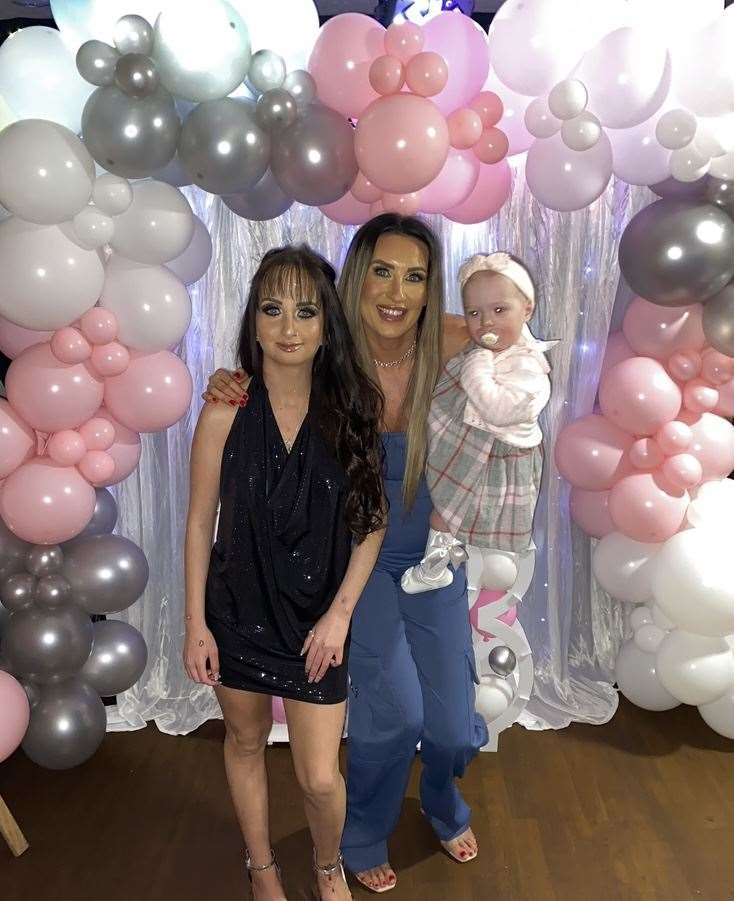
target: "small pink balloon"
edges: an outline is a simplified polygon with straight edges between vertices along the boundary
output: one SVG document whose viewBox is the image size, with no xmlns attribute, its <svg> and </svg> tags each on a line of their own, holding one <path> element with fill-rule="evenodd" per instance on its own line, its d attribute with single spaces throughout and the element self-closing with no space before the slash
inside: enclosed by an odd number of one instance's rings
<svg viewBox="0 0 734 901">
<path fill-rule="evenodd" d="M 0 762 L 7 760 L 20 745 L 28 728 L 30 716 L 30 708 L 27 695 L 20 683 L 11 674 L 0 670 Z"/>
<path fill-rule="evenodd" d="M 79 471 L 91 484 L 99 487 L 106 482 L 113 476 L 115 468 L 115 463 L 112 457 L 106 452 L 99 450 L 90 450 L 84 457 L 78 465 Z"/>
<path fill-rule="evenodd" d="M 130 354 L 128 349 L 116 340 L 112 342 L 94 347 L 91 357 L 91 366 L 100 376 L 109 377 L 119 375 L 126 370 L 130 362 Z"/>
<path fill-rule="evenodd" d="M 82 460 L 87 452 L 87 445 L 79 432 L 72 430 L 62 430 L 51 436 L 46 445 L 46 452 L 52 460 L 62 466 L 74 466 Z"/>
<path fill-rule="evenodd" d="M 460 149 L 467 149 L 473 146 L 481 136 L 483 128 L 482 121 L 477 112 L 469 108 L 462 108 L 451 113 L 447 119 L 450 143 L 453 148 Z"/>
<path fill-rule="evenodd" d="M 379 200 L 382 195 L 382 189 L 376 186 L 366 178 L 362 172 L 359 172 L 351 189 L 351 192 L 356 200 L 365 204 L 370 204 Z"/>
<path fill-rule="evenodd" d="M 703 477 L 703 470 L 700 462 L 694 455 L 682 453 L 669 457 L 662 466 L 662 474 L 677 488 L 685 491 L 691 489 L 700 483 Z"/>
<path fill-rule="evenodd" d="M 512 173 L 507 161 L 503 161 L 495 165 L 481 165 L 477 181 L 474 188 L 466 200 L 456 206 L 444 211 L 444 215 L 451 221 L 464 224 L 475 224 L 487 221 L 497 214 L 510 197 L 512 186 Z"/>
<path fill-rule="evenodd" d="M 604 417 L 596 414 L 591 414 L 569 424 L 561 432 L 555 445 L 555 461 L 560 474 L 573 486 L 590 491 L 601 491 L 610 489 L 618 480 L 632 472 L 627 456 L 634 439 Z"/>
<path fill-rule="evenodd" d="M 622 329 L 630 345 L 638 354 L 666 361 L 671 355 L 680 351 L 701 351 L 706 341 L 702 324 L 702 304 L 679 307 L 666 307 L 651 303 L 643 298 L 637 297 L 630 304 L 625 313 Z"/>
<path fill-rule="evenodd" d="M 663 462 L 665 458 L 661 448 L 655 440 L 649 437 L 638 439 L 631 447 L 629 453 L 629 460 L 636 469 L 651 471 L 658 468 Z"/>
<path fill-rule="evenodd" d="M 734 426 L 723 417 L 710 413 L 696 414 L 690 411 L 683 410 L 679 418 L 691 427 L 692 440 L 687 451 L 697 457 L 703 468 L 704 480 L 726 478 L 734 469 Z"/>
<path fill-rule="evenodd" d="M 50 343 L 53 354 L 61 362 L 67 364 L 75 364 L 84 362 L 90 358 L 92 351 L 91 345 L 82 333 L 75 328 L 66 327 L 56 331 L 53 335 Z"/>
<path fill-rule="evenodd" d="M 114 427 L 109 420 L 101 417 L 94 417 L 80 427 L 78 431 L 86 447 L 90 451 L 107 451 L 111 448 L 115 441 L 116 436 Z"/>
<path fill-rule="evenodd" d="M 683 403 L 686 409 L 694 413 L 702 413 L 711 411 L 715 409 L 719 401 L 719 391 L 715 388 L 710 386 L 701 379 L 693 379 L 685 384 L 683 390 Z"/>
<path fill-rule="evenodd" d="M 189 371 L 181 360 L 168 350 L 150 354 L 133 356 L 127 370 L 122 374 L 106 380 L 104 395 L 105 405 L 113 417 L 137 432 L 154 432 L 170 427 L 182 417 L 190 405 L 192 393 L 192 381 Z"/>
<path fill-rule="evenodd" d="M 0 316 L 0 351 L 11 360 L 15 358 L 27 348 L 36 344 L 49 342 L 54 333 L 51 331 L 39 331 L 23 328 Z"/>
<path fill-rule="evenodd" d="M 619 363 L 636 355 L 632 349 L 621 331 L 611 332 L 608 338 L 601 369 L 600 380 L 605 375 L 608 370 Z"/>
<path fill-rule="evenodd" d="M 719 416 L 729 419 L 734 418 L 734 379 L 732 379 L 719 387 L 719 401 L 716 408 L 713 412 Z"/>
<path fill-rule="evenodd" d="M 701 372 L 702 364 L 702 355 L 695 351 L 680 351 L 671 355 L 667 362 L 667 368 L 671 375 L 680 382 L 684 382 L 694 378 Z"/>
<path fill-rule="evenodd" d="M 119 482 L 128 477 L 137 467 L 141 453 L 141 440 L 139 434 L 115 420 L 105 408 L 101 408 L 95 415 L 95 419 L 103 419 L 109 422 L 115 432 L 115 439 L 113 444 L 107 451 L 114 461 L 115 467 L 114 474 L 99 487 L 106 487 Z"/>
<path fill-rule="evenodd" d="M 21 539 L 36 544 L 59 544 L 76 536 L 85 528 L 92 516 L 96 501 L 95 491 L 74 466 L 64 467 L 47 458 L 33 458 L 20 467 L 6 479 L 0 492 L 0 514 L 10 530 Z"/>
<path fill-rule="evenodd" d="M 433 101 L 444 115 L 448 115 L 455 110 L 469 105 L 470 101 L 482 90 L 489 74 L 489 52 L 486 32 L 468 16 L 462 15 L 453 10 L 440 13 L 428 21 L 423 27 L 425 41 L 424 49 L 438 54 L 445 60 L 448 70 L 448 81 L 443 90 L 434 97 Z"/>
<path fill-rule="evenodd" d="M 0 480 L 5 478 L 27 460 L 34 456 L 37 445 L 37 436 L 33 429 L 29 427 L 4 398 L 0 398 Z"/>
<path fill-rule="evenodd" d="M 359 225 L 365 223 L 370 217 L 370 208 L 369 204 L 358 201 L 351 192 L 347 192 L 343 197 L 334 202 L 320 207 L 321 212 L 333 221 L 341 224 L 350 225 Z"/>
<path fill-rule="evenodd" d="M 274 722 L 280 724 L 286 724 L 286 717 L 283 699 L 281 697 L 273 696 L 271 704 L 272 706 L 272 717 Z"/>
<path fill-rule="evenodd" d="M 402 215 L 411 216 L 416 214 L 421 207 L 421 192 L 412 192 L 408 194 L 395 194 L 385 193 L 382 198 L 382 205 L 385 212 L 398 213 Z"/>
<path fill-rule="evenodd" d="M 400 90 L 405 82 L 406 76 L 402 63 L 396 56 L 384 55 L 375 59 L 371 65 L 369 72 L 369 80 L 373 89 L 380 95 L 388 95 L 396 93 Z"/>
<path fill-rule="evenodd" d="M 681 407 L 681 391 L 657 360 L 644 357 L 635 357 L 620 363 L 607 372 L 601 382 L 599 390 L 599 401 L 603 414 L 618 426 L 633 435 L 642 437 L 653 435 L 663 425 L 676 417 Z"/>
<path fill-rule="evenodd" d="M 405 71 L 405 81 L 412 92 L 424 97 L 433 97 L 445 88 L 448 80 L 448 70 L 445 60 L 438 53 L 427 51 L 414 55 L 407 64 Z"/>
<path fill-rule="evenodd" d="M 400 23 L 393 23 L 387 28 L 384 38 L 384 45 L 386 53 L 396 57 L 404 63 L 408 62 L 412 57 L 423 49 L 424 37 L 422 27 L 408 21 Z"/>
<path fill-rule="evenodd" d="M 87 339 L 93 344 L 101 346 L 117 339 L 118 327 L 117 318 L 113 312 L 99 307 L 94 307 L 83 315 L 80 321 L 82 331 Z"/>
<path fill-rule="evenodd" d="M 485 128 L 479 140 L 473 147 L 473 152 L 482 163 L 489 164 L 496 164 L 505 159 L 509 149 L 509 143 L 506 135 L 499 129 L 495 127 Z"/>
<path fill-rule="evenodd" d="M 670 456 L 683 453 L 688 450 L 692 440 L 692 433 L 690 427 L 685 423 L 678 420 L 674 420 L 662 426 L 656 435 L 656 440 L 660 448 L 665 455 Z"/>
<path fill-rule="evenodd" d="M 718 387 L 730 381 L 734 376 L 734 359 L 719 352 L 712 348 L 703 351 L 701 373 L 704 380 L 714 386 Z"/>
<path fill-rule="evenodd" d="M 589 491 L 573 487 L 570 494 L 570 511 L 572 520 L 587 534 L 596 538 L 601 538 L 615 530 L 609 511 L 609 491 Z"/>
<path fill-rule="evenodd" d="M 476 185 L 480 171 L 480 164 L 471 150 L 458 150 L 451 147 L 444 166 L 438 176 L 421 191 L 420 209 L 426 213 L 439 213 L 454 208 L 468 198 Z"/>
<path fill-rule="evenodd" d="M 609 507 L 612 519 L 618 531 L 637 541 L 649 543 L 664 542 L 678 531 L 683 524 L 689 501 L 689 495 L 672 485 L 659 473 L 636 473 L 621 479 L 610 492 Z"/>
<path fill-rule="evenodd" d="M 495 92 L 489 91 L 482 91 L 470 102 L 469 107 L 478 114 L 482 122 L 483 128 L 490 128 L 497 125 L 500 121 L 504 113 L 504 106 L 501 99 Z"/>
</svg>

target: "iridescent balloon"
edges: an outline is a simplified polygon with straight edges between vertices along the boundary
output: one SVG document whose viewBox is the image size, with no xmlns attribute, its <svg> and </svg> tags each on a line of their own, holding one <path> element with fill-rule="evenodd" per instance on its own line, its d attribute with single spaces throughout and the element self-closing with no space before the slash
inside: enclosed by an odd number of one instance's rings
<svg viewBox="0 0 734 901">
<path fill-rule="evenodd" d="M 65 556 L 63 574 L 70 583 L 75 601 L 90 613 L 101 614 L 115 613 L 126 609 L 142 595 L 148 581 L 149 571 L 147 560 L 142 550 L 129 539 L 115 535 L 99 535 L 74 540 L 66 545 L 64 551 Z"/>
<path fill-rule="evenodd" d="M 291 94 L 300 108 L 305 108 L 316 100 L 317 90 L 315 81 L 308 71 L 302 70 L 293 70 L 286 75 L 282 87 Z"/>
<path fill-rule="evenodd" d="M 79 671 L 87 659 L 91 650 L 93 633 L 91 620 L 86 612 L 75 605 L 71 604 L 52 609 L 40 609 L 33 607 L 14 613 L 9 622 L 3 640 L 3 650 L 15 672 L 40 684 L 56 681 L 70 676 Z"/>
<path fill-rule="evenodd" d="M 500 676 L 506 679 L 514 670 L 517 663 L 516 655 L 508 646 L 501 645 L 493 648 L 489 653 L 488 661 L 490 667 L 495 674 Z"/>
<path fill-rule="evenodd" d="M 118 88 L 129 96 L 139 98 L 150 96 L 158 89 L 160 79 L 154 63 L 147 55 L 133 53 L 127 53 L 116 63 L 114 80 Z"/>
<path fill-rule="evenodd" d="M 59 607 L 71 600 L 71 588 L 67 580 L 63 576 L 56 574 L 43 576 L 39 579 L 35 591 L 35 603 L 39 608 L 48 609 Z"/>
<path fill-rule="evenodd" d="M 104 705 L 95 690 L 81 678 L 72 678 L 59 684 L 45 686 L 32 709 L 29 727 L 22 743 L 23 750 L 30 759 L 41 766 L 51 769 L 67 769 L 80 764 L 93 755 L 103 740 L 106 730 L 106 713 Z"/>
<path fill-rule="evenodd" d="M 13 613 L 18 612 L 28 607 L 33 603 L 36 587 L 36 581 L 35 577 L 25 572 L 20 572 L 5 577 L 0 583 L 0 599 L 6 610 Z"/>
<path fill-rule="evenodd" d="M 76 54 L 76 65 L 80 74 L 87 82 L 99 86 L 107 86 L 113 83 L 115 75 L 115 68 L 120 58 L 120 53 L 113 47 L 99 40 L 89 40 L 82 44 Z"/>
<path fill-rule="evenodd" d="M 734 358 L 734 284 L 729 284 L 720 292 L 709 299 L 703 307 L 703 330 L 709 344 L 722 353 Z"/>
<path fill-rule="evenodd" d="M 274 89 L 266 92 L 257 100 L 256 114 L 258 122 L 266 131 L 273 132 L 289 127 L 295 120 L 298 114 L 297 106 L 291 94 L 281 89 Z"/>
<path fill-rule="evenodd" d="M 139 99 L 129 97 L 115 86 L 100 87 L 92 94 L 85 106 L 82 118 L 82 133 L 85 145 L 96 161 L 109 172 L 131 178 L 143 178 L 167 164 L 174 156 L 181 126 L 172 97 L 160 87 L 152 96 Z"/>
<path fill-rule="evenodd" d="M 247 77 L 248 82 L 257 93 L 263 93 L 282 87 L 286 73 L 285 61 L 276 53 L 270 50 L 263 49 L 258 51 L 252 56 L 249 67 Z"/>
<path fill-rule="evenodd" d="M 271 146 L 270 136 L 259 125 L 255 116 L 255 105 L 252 101 L 223 98 L 202 103 L 189 115 L 184 123 L 179 144 L 179 154 L 186 170 L 197 185 L 212 193 L 219 194 L 230 193 L 245 189 L 253 185 L 263 176 L 269 165 Z"/>
<path fill-rule="evenodd" d="M 118 508 L 114 497 L 110 491 L 105 488 L 95 488 L 96 499 L 95 506 L 91 520 L 77 538 L 81 538 L 94 535 L 111 533 L 116 525 L 118 514 Z"/>
<path fill-rule="evenodd" d="M 29 573 L 37 577 L 52 575 L 58 573 L 61 569 L 63 562 L 63 554 L 59 546 L 50 546 L 38 545 L 31 548 L 27 555 L 26 562 L 26 567 Z"/>
<path fill-rule="evenodd" d="M 147 20 L 141 16 L 132 14 L 123 16 L 119 19 L 114 28 L 113 38 L 115 46 L 121 54 L 139 54 L 148 55 L 153 51 L 154 35 L 153 28 Z"/>
<path fill-rule="evenodd" d="M 222 195 L 222 200 L 228 208 L 242 218 L 255 221 L 266 221 L 276 218 L 286 212 L 292 205 L 294 201 L 292 197 L 288 197 L 281 188 L 270 169 L 264 175 L 251 189 L 238 193 Z"/>
<path fill-rule="evenodd" d="M 142 635 L 137 629 L 127 623 L 114 620 L 94 622 L 94 637 L 92 651 L 81 672 L 82 677 L 103 697 L 114 696 L 128 689 L 137 682 L 144 670 L 147 662 L 147 648 Z"/>
</svg>

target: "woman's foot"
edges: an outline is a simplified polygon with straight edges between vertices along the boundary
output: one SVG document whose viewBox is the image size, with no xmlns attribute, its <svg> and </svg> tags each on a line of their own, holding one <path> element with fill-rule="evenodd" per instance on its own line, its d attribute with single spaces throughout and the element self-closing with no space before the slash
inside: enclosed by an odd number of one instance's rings
<svg viewBox="0 0 734 901">
<path fill-rule="evenodd" d="M 396 874 L 388 862 L 378 867 L 363 871 L 354 874 L 356 879 L 364 886 L 375 893 L 383 893 L 395 888 L 397 883 Z"/>
<path fill-rule="evenodd" d="M 319 865 L 314 852 L 314 871 L 316 875 L 316 894 L 320 901 L 353 901 L 351 893 L 346 882 L 341 853 L 340 852 L 335 862 L 325 865 Z"/>
<path fill-rule="evenodd" d="M 477 857 L 478 853 L 478 844 L 475 836 L 470 827 L 460 835 L 449 841 L 441 841 L 441 844 L 447 854 L 459 863 L 465 863 Z"/>
<path fill-rule="evenodd" d="M 269 864 L 258 864 L 247 857 L 246 862 L 248 877 L 250 882 L 253 901 L 288 901 L 282 886 L 280 869 L 275 860 L 274 854 L 273 853 Z"/>
</svg>

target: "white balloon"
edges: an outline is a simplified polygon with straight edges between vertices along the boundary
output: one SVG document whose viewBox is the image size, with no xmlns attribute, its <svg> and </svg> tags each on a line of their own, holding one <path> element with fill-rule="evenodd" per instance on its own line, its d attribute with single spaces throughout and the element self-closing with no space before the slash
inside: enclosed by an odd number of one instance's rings
<svg viewBox="0 0 734 901">
<path fill-rule="evenodd" d="M 569 120 L 574 118 L 585 110 L 588 100 L 588 92 L 583 82 L 577 79 L 565 79 L 553 87 L 548 96 L 548 106 L 551 113 L 560 120 Z"/>
<path fill-rule="evenodd" d="M 55 22 L 71 52 L 75 55 L 81 44 L 90 39 L 95 38 L 112 45 L 115 25 L 120 18 L 132 12 L 143 17 L 152 25 L 163 10 L 179 8 L 190 0 L 123 0 L 51 0 L 51 8 Z"/>
<path fill-rule="evenodd" d="M 705 117 L 700 117 L 697 124 L 696 141 L 696 146 L 703 155 L 715 158 L 723 156 L 734 151 L 734 114 L 729 114 L 711 118 Z"/>
<path fill-rule="evenodd" d="M 653 604 L 652 607 L 652 615 L 653 623 L 661 629 L 665 631 L 669 631 L 675 627 L 675 623 L 661 611 L 657 605 Z"/>
<path fill-rule="evenodd" d="M 724 638 L 707 637 L 676 629 L 666 635 L 658 647 L 656 659 L 657 673 L 662 685 L 681 702 L 694 705 L 707 704 L 717 699 L 734 684 L 734 653 Z"/>
<path fill-rule="evenodd" d="M 94 204 L 104 213 L 110 216 L 116 216 L 126 211 L 132 202 L 133 194 L 130 182 L 121 176 L 107 173 L 99 176 L 96 180 L 93 188 L 92 197 Z"/>
<path fill-rule="evenodd" d="M 652 610 L 645 604 L 634 608 L 630 615 L 630 625 L 633 630 L 636 631 L 645 625 L 653 624 Z"/>
<path fill-rule="evenodd" d="M 101 247 L 110 241 L 114 233 L 114 224 L 112 219 L 95 207 L 89 206 L 79 212 L 73 219 L 73 228 L 76 238 L 81 246 L 91 250 Z"/>
<path fill-rule="evenodd" d="M 178 344 L 188 328 L 191 317 L 191 302 L 183 283 L 164 266 L 150 266 L 117 256 L 113 256 L 107 266 L 104 286 L 100 300 L 100 306 L 114 313 L 118 322 L 118 338 L 121 343 L 133 349 L 149 353 L 168 349 Z"/>
<path fill-rule="evenodd" d="M 186 285 L 193 284 L 203 277 L 209 267 L 212 256 L 212 242 L 210 234 L 201 219 L 195 216 L 194 233 L 191 241 L 183 253 L 166 264 L 167 268 L 172 272 Z"/>
<path fill-rule="evenodd" d="M 509 145 L 508 155 L 510 156 L 525 152 L 532 145 L 533 137 L 528 131 L 525 125 L 525 112 L 532 98 L 513 91 L 501 82 L 494 71 L 490 69 L 489 76 L 483 88 L 484 91 L 492 91 L 499 96 L 503 104 L 503 114 L 497 126 L 504 132 L 508 139 Z"/>
<path fill-rule="evenodd" d="M 612 150 L 608 138 L 603 134 L 595 146 L 584 152 L 574 151 L 565 145 L 560 134 L 535 142 L 528 152 L 526 167 L 526 181 L 533 195 L 548 208 L 560 211 L 572 211 L 582 209 L 590 205 L 606 190 L 612 175 Z"/>
<path fill-rule="evenodd" d="M 729 531 L 718 533 L 711 530 L 696 528 L 682 531 L 668 540 L 658 554 L 652 581 L 653 594 L 657 605 L 679 628 L 698 634 L 719 637 L 734 633 L 734 564 Z"/>
<path fill-rule="evenodd" d="M 32 26 L 12 33 L 0 47 L 0 94 L 18 119 L 43 119 L 58 123 L 78 134 L 81 128 L 81 115 L 87 99 L 95 88 L 81 77 L 77 71 L 74 59 L 57 30 L 43 26 Z"/>
<path fill-rule="evenodd" d="M 97 252 L 83 249 L 56 225 L 45 226 L 29 223 L 14 217 L 0 223 L 0 315 L 23 327 L 36 330 L 52 330 L 69 325 L 95 304 L 104 280 L 104 269 Z"/>
<path fill-rule="evenodd" d="M 512 554 L 492 549 L 481 549 L 482 563 L 481 584 L 483 588 L 498 591 L 507 591 L 516 583 L 518 572 L 518 568 Z"/>
<path fill-rule="evenodd" d="M 563 141 L 570 149 L 581 152 L 591 149 L 599 142 L 602 134 L 602 129 L 598 118 L 592 113 L 585 111 L 574 118 L 564 122 L 561 131 Z"/>
<path fill-rule="evenodd" d="M 80 139 L 68 129 L 48 121 L 33 119 L 27 119 L 11 124 L 0 133 L 0 202 L 18 217 L 37 224 L 57 224 L 71 218 L 85 206 L 90 198 L 94 176 L 94 162 Z"/>
<path fill-rule="evenodd" d="M 701 153 L 695 143 L 681 149 L 672 151 L 670 159 L 670 169 L 672 177 L 681 182 L 693 182 L 699 180 L 709 171 L 711 160 Z"/>
<path fill-rule="evenodd" d="M 652 711 L 663 711 L 672 709 L 680 704 L 678 700 L 665 689 L 660 682 L 656 672 L 655 655 L 642 652 L 631 639 L 625 643 L 620 650 L 615 666 L 615 679 L 622 694 L 630 701 L 641 708 Z"/>
<path fill-rule="evenodd" d="M 270 49 L 283 58 L 289 71 L 296 69 L 307 69 L 311 52 L 318 36 L 320 24 L 318 10 L 312 0 L 269 0 L 255 3 L 250 0 L 230 0 L 231 4 L 243 18 L 248 28 L 253 53 L 263 49 Z"/>
<path fill-rule="evenodd" d="M 674 56 L 674 91 L 683 106 L 700 116 L 719 116 L 730 112 L 732 108 L 731 99 L 734 95 L 734 69 L 730 64 L 734 51 L 734 14 L 729 7 L 718 19 L 702 29 L 691 34 L 676 48 Z"/>
<path fill-rule="evenodd" d="M 654 654 L 657 650 L 667 633 L 654 624 L 645 624 L 636 631 L 633 639 L 638 648 L 646 653 Z"/>
<path fill-rule="evenodd" d="M 681 149 L 689 145 L 696 136 L 697 124 L 696 117 L 685 109 L 676 108 L 667 111 L 660 116 L 655 131 L 656 138 L 662 147 L 671 150 Z"/>
<path fill-rule="evenodd" d="M 695 527 L 710 528 L 718 531 L 731 529 L 732 511 L 734 507 L 734 480 L 724 479 L 706 482 L 699 487 L 687 510 L 687 517 L 689 524 Z"/>
<path fill-rule="evenodd" d="M 194 217 L 187 200 L 179 190 L 165 183 L 152 180 L 136 182 L 132 187 L 133 200 L 129 208 L 115 219 L 115 234 L 111 244 L 114 251 L 129 259 L 151 264 L 165 263 L 179 256 L 191 242 L 194 230 Z"/>
<path fill-rule="evenodd" d="M 601 539 L 593 552 L 592 565 L 594 576 L 605 591 L 613 597 L 621 601 L 637 603 L 644 603 L 652 597 L 652 580 L 657 556 L 662 548 L 662 544 L 638 542 L 618 532 L 613 532 Z"/>
<path fill-rule="evenodd" d="M 709 172 L 713 177 L 724 180 L 730 180 L 734 179 L 734 150 L 712 160 L 710 167 Z"/>
<path fill-rule="evenodd" d="M 692 33 L 719 18 L 724 8 L 724 0 L 697 0 L 693 4 L 688 0 L 627 0 L 630 14 L 630 24 L 647 29 L 661 39 L 669 46 L 681 40 L 688 40 Z"/>
<path fill-rule="evenodd" d="M 700 714 L 709 727 L 725 738 L 734 739 L 734 688 L 730 688 L 724 695 L 712 702 L 698 707 Z"/>
<path fill-rule="evenodd" d="M 607 129 L 606 133 L 611 143 L 613 152 L 613 171 L 616 176 L 629 184 L 649 186 L 656 184 L 668 178 L 670 173 L 670 152 L 661 146 L 655 136 L 657 115 L 639 125 L 628 129 Z"/>
<path fill-rule="evenodd" d="M 508 680 L 497 676 L 486 676 L 481 678 L 476 690 L 476 710 L 484 719 L 487 724 L 498 718 L 508 707 L 512 701 L 514 693 L 512 686 Z"/>
<path fill-rule="evenodd" d="M 543 139 L 548 138 L 556 134 L 562 128 L 562 122 L 551 113 L 546 99 L 539 97 L 529 103 L 525 111 L 524 121 L 527 131 L 536 138 Z"/>
</svg>

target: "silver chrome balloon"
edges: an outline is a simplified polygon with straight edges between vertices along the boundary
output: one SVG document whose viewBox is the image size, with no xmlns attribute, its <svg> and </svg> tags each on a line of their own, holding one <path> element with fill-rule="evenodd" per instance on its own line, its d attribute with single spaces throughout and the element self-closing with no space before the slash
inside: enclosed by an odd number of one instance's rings
<svg viewBox="0 0 734 901">
<path fill-rule="evenodd" d="M 281 89 L 274 89 L 263 93 L 257 102 L 256 112 L 257 120 L 266 131 L 273 132 L 289 127 L 296 120 L 298 113 L 297 105 L 291 94 Z"/>
<path fill-rule="evenodd" d="M 90 520 L 85 528 L 74 540 L 92 535 L 109 534 L 114 530 L 118 516 L 118 509 L 116 501 L 111 492 L 105 488 L 95 488 L 96 499 L 94 511 Z"/>
<path fill-rule="evenodd" d="M 101 614 L 117 613 L 128 608 L 141 596 L 147 584 L 149 573 L 148 563 L 142 550 L 129 539 L 116 535 L 97 535 L 71 541 L 65 545 L 63 574 L 70 584 L 75 602 L 82 606 L 88 613 Z"/>
<path fill-rule="evenodd" d="M 115 68 L 115 85 L 128 96 L 139 98 L 147 97 L 154 93 L 158 88 L 160 81 L 156 67 L 152 60 L 146 55 L 134 53 L 127 53 L 119 59 Z"/>
<path fill-rule="evenodd" d="M 15 573 L 25 572 L 25 566 L 26 554 L 32 545 L 17 537 L 7 526 L 0 517 L 0 579 Z"/>
<path fill-rule="evenodd" d="M 3 638 L 3 652 L 7 657 L 15 673 L 40 684 L 61 680 L 78 672 L 87 660 L 92 647 L 92 623 L 87 613 L 76 605 L 70 604 L 49 610 L 33 607 L 14 613 L 9 622 Z"/>
<path fill-rule="evenodd" d="M 251 58 L 247 76 L 247 80 L 251 87 L 258 93 L 263 93 L 280 88 L 283 84 L 286 74 L 286 66 L 283 58 L 273 51 L 266 49 L 260 49 Z"/>
<path fill-rule="evenodd" d="M 115 25 L 113 33 L 113 40 L 116 48 L 122 54 L 136 53 L 146 55 L 150 55 L 153 49 L 154 37 L 153 27 L 146 19 L 138 15 L 130 14 L 120 18 Z"/>
<path fill-rule="evenodd" d="M 77 52 L 76 59 L 76 65 L 80 75 L 89 83 L 99 86 L 107 86 L 113 83 L 115 75 L 115 68 L 120 58 L 120 53 L 113 47 L 99 40 L 89 40 L 82 44 Z"/>
<path fill-rule="evenodd" d="M 734 358 L 734 283 L 730 283 L 720 292 L 709 299 L 703 307 L 703 330 L 709 344 L 722 353 Z"/>
<path fill-rule="evenodd" d="M 92 651 L 81 672 L 82 677 L 103 697 L 114 696 L 128 689 L 137 682 L 144 670 L 147 662 L 147 648 L 141 633 L 128 623 L 114 620 L 106 620 L 93 623 L 94 635 Z"/>
<path fill-rule="evenodd" d="M 59 572 L 63 562 L 63 554 L 60 546 L 52 546 L 36 545 L 29 550 L 26 560 L 26 567 L 29 573 L 37 577 L 51 575 Z"/>
<path fill-rule="evenodd" d="M 270 169 L 266 173 L 253 187 L 238 193 L 222 195 L 222 200 L 229 209 L 242 218 L 255 221 L 264 221 L 276 218 L 286 212 L 292 205 L 294 201 L 292 197 L 288 197 L 281 188 Z"/>
<path fill-rule="evenodd" d="M 299 108 L 305 108 L 316 100 L 317 90 L 315 81 L 308 71 L 302 70 L 293 70 L 286 75 L 282 87 L 292 95 Z"/>
<path fill-rule="evenodd" d="M 515 670 L 517 663 L 517 659 L 515 653 L 508 647 L 504 645 L 500 645 L 493 648 L 489 653 L 488 661 L 491 669 L 497 675 L 506 678 Z"/>
<path fill-rule="evenodd" d="M 38 580 L 35 590 L 35 603 L 38 608 L 43 609 L 51 609 L 61 606 L 71 600 L 71 587 L 65 578 L 58 574 L 44 576 Z"/>
<path fill-rule="evenodd" d="M 36 586 L 36 580 L 34 576 L 25 572 L 13 574 L 2 579 L 0 583 L 0 600 L 8 612 L 15 613 L 28 607 L 33 603 Z"/>
</svg>

